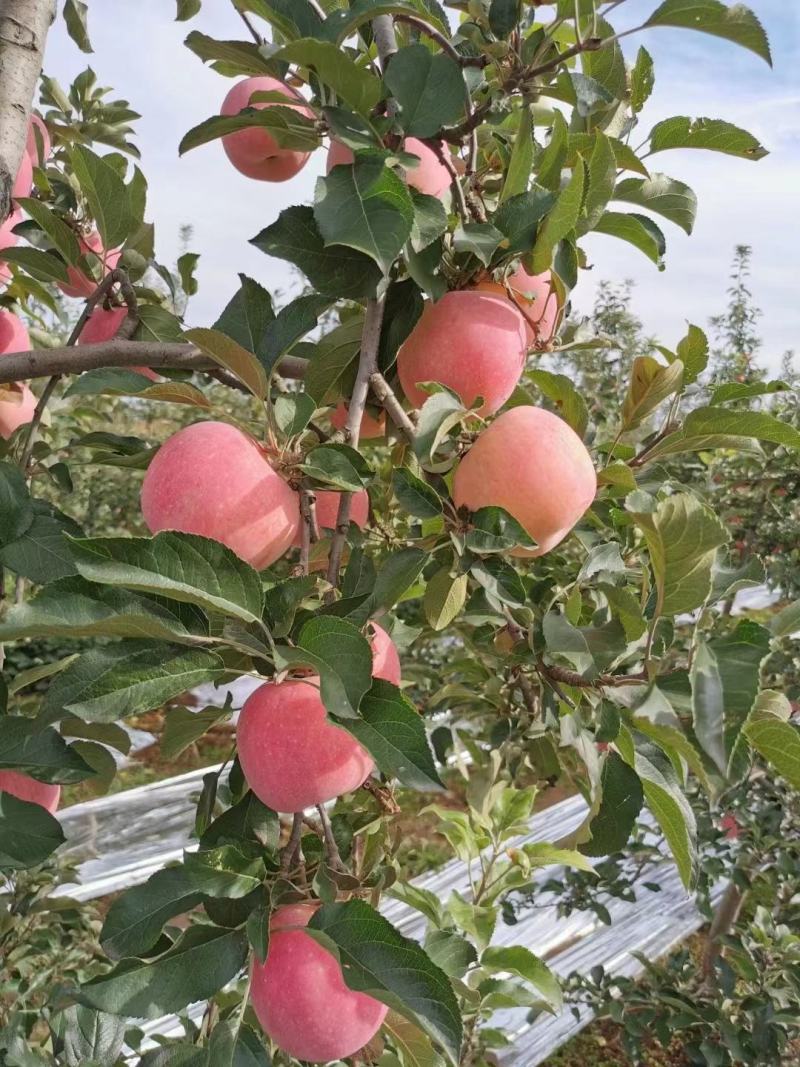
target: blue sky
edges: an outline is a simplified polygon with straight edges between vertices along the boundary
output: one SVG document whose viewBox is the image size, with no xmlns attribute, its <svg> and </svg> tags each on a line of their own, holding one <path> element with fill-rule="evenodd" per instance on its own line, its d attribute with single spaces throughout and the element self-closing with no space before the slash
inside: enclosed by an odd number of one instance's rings
<svg viewBox="0 0 800 1067">
<path fill-rule="evenodd" d="M 661 273 L 631 246 L 597 234 L 585 242 L 593 269 L 583 275 L 574 299 L 579 309 L 589 310 L 597 280 L 632 278 L 636 283 L 635 308 L 647 327 L 666 344 L 676 344 L 689 320 L 703 326 L 724 304 L 728 270 L 735 243 L 753 245 L 753 289 L 762 308 L 763 360 L 776 370 L 784 350 L 800 347 L 800 304 L 795 257 L 800 195 L 800 7 L 792 0 L 750 0 L 770 34 L 774 55 L 773 71 L 755 55 L 706 35 L 663 28 L 625 38 L 630 55 L 643 42 L 656 60 L 656 89 L 641 118 L 642 141 L 652 124 L 670 115 L 722 118 L 751 130 L 772 153 L 757 163 L 709 153 L 679 150 L 660 155 L 656 168 L 691 184 L 699 198 L 698 220 L 693 237 L 664 222 L 668 242 L 667 269 Z M 325 155 L 319 151 L 297 179 L 282 186 L 248 181 L 231 168 L 217 142 L 178 158 L 177 146 L 183 132 L 217 111 L 230 83 L 206 67 L 181 44 L 191 27 L 221 38 L 242 38 L 243 27 L 227 0 L 206 0 L 201 15 L 188 24 L 172 22 L 175 0 L 144 0 L 122 5 L 116 0 L 92 0 L 89 11 L 95 56 L 84 57 L 68 39 L 60 21 L 49 42 L 44 70 L 67 84 L 89 61 L 103 84 L 112 86 L 142 114 L 137 137 L 150 187 L 149 212 L 155 222 L 159 257 L 169 262 L 177 254 L 179 226 L 185 222 L 194 225 L 193 251 L 200 252 L 199 289 L 187 316 L 195 326 L 211 322 L 237 286 L 236 272 L 245 271 L 273 291 L 289 285 L 286 265 L 257 252 L 246 242 L 288 205 L 309 201 Z M 620 29 L 643 22 L 658 0 L 626 0 L 614 24 Z"/>
</svg>

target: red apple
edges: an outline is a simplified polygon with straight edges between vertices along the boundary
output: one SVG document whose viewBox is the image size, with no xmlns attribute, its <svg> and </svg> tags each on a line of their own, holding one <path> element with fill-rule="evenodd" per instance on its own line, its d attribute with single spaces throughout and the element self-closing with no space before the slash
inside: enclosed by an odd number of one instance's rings
<svg viewBox="0 0 800 1067">
<path fill-rule="evenodd" d="M 22 157 L 19 168 L 12 187 L 12 198 L 16 199 L 29 197 L 33 187 L 33 164 L 26 151 Z"/>
<path fill-rule="evenodd" d="M 238 754 L 245 777 L 251 789 L 264 804 L 276 811 L 287 813 L 300 811 L 357 789 L 375 768 L 372 757 L 347 731 L 329 722 L 319 692 L 319 678 L 310 677 L 263 684 L 248 698 L 240 714 L 237 727 Z"/>
<path fill-rule="evenodd" d="M 543 409 L 531 406 L 518 406 L 502 414 L 480 434 L 456 470 L 453 485 L 453 499 L 457 507 L 465 507 L 472 511 L 489 506 L 502 507 L 514 517 L 538 544 L 536 551 L 515 550 L 515 554 L 538 556 L 550 551 L 566 536 L 592 503 L 596 492 L 596 476 L 592 460 L 581 439 L 563 419 Z"/>
<path fill-rule="evenodd" d="M 127 307 L 114 307 L 106 308 L 98 305 L 92 312 L 82 330 L 78 341 L 78 345 L 102 343 L 116 337 L 127 315 Z M 131 369 L 154 381 L 158 381 L 158 375 L 146 366 L 135 366 Z"/>
<path fill-rule="evenodd" d="M 17 209 L 0 225 L 0 285 L 5 283 L 11 278 L 11 272 L 10 268 L 6 263 L 2 261 L 2 250 L 14 247 L 18 242 L 18 237 L 12 230 L 22 221 L 23 217 L 21 210 Z"/>
<path fill-rule="evenodd" d="M 514 297 L 512 301 L 518 309 L 523 307 L 527 338 L 529 346 L 535 343 L 545 344 L 551 340 L 555 332 L 560 310 L 557 293 L 552 285 L 552 278 L 550 270 L 538 275 L 531 275 L 521 265 L 515 272 L 508 276 L 507 283 Z M 489 277 L 481 279 L 476 285 L 474 289 L 496 294 L 511 299 L 505 286 Z"/>
<path fill-rule="evenodd" d="M 40 805 L 52 814 L 56 811 L 59 805 L 61 790 L 60 786 L 41 782 L 25 774 L 9 770 L 0 771 L 0 792 L 6 792 L 23 801 Z"/>
<path fill-rule="evenodd" d="M 141 496 L 142 513 L 150 531 L 175 530 L 197 534 L 220 541 L 257 569 L 267 567 L 285 553 L 295 540 L 300 522 L 298 495 L 272 467 L 256 441 L 231 425 L 209 421 L 195 424 L 178 431 L 163 444 L 150 464 L 143 482 Z"/>
<path fill-rule="evenodd" d="M 341 493 L 334 491 L 315 490 L 316 504 L 315 508 L 317 523 L 321 531 L 328 529 L 335 529 Z M 369 497 L 367 491 L 363 489 L 352 495 L 350 510 L 350 521 L 355 523 L 362 530 L 368 521 L 369 507 Z M 302 527 L 295 540 L 295 547 L 301 546 L 302 538 Z"/>
<path fill-rule="evenodd" d="M 52 149 L 52 143 L 49 131 L 44 121 L 39 115 L 32 113 L 30 117 L 26 146 L 26 152 L 34 166 L 43 166 L 50 156 Z M 41 152 L 39 145 L 41 141 Z"/>
<path fill-rule="evenodd" d="M 399 655 L 396 647 L 387 632 L 373 620 L 370 624 L 372 631 L 371 644 L 373 655 L 373 676 L 387 681 L 399 687 L 401 680 L 401 667 Z"/>
<path fill-rule="evenodd" d="M 523 370 L 528 346 L 524 319 L 508 300 L 495 295 L 473 291 L 450 291 L 436 303 L 427 303 L 420 319 L 398 352 L 397 370 L 404 393 L 412 404 L 420 407 L 428 397 L 418 386 L 425 381 L 439 382 L 458 394 L 465 406 L 472 405 L 479 396 L 485 400 L 478 413 L 485 416 L 498 410 L 513 393 Z"/>
<path fill-rule="evenodd" d="M 268 954 L 265 963 L 253 962 L 251 997 L 254 1010 L 265 1032 L 279 1048 L 292 1057 L 315 1063 L 325 1063 L 350 1057 L 369 1042 L 379 1030 L 387 1013 L 387 1007 L 368 995 L 351 990 L 346 986 L 339 961 L 303 930 L 316 910 L 316 904 L 302 902 L 281 907 L 271 916 Z"/>
<path fill-rule="evenodd" d="M 0 355 L 30 351 L 31 345 L 27 329 L 19 317 L 10 311 L 0 308 Z"/>
<path fill-rule="evenodd" d="M 311 153 L 282 148 L 266 128 L 253 126 L 225 135 L 222 139 L 224 149 L 233 166 L 247 177 L 261 181 L 280 182 L 292 179 L 305 165 Z M 247 78 L 237 83 L 230 91 L 223 102 L 221 115 L 232 116 L 249 107 L 260 109 L 272 107 L 276 103 L 260 102 L 251 103 L 251 96 L 257 92 L 276 92 L 286 98 L 286 105 L 297 109 L 300 113 L 313 120 L 316 116 L 299 94 L 274 77 L 262 76 Z"/>
</svg>

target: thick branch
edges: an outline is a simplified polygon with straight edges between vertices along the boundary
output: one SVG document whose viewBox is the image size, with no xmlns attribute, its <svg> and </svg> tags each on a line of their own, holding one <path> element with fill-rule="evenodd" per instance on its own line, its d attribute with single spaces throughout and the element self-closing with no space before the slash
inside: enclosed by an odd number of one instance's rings
<svg viewBox="0 0 800 1067">
<path fill-rule="evenodd" d="M 79 348 L 62 347 L 36 350 L 6 355 L 0 362 L 0 384 L 52 376 L 58 374 L 76 374 L 89 370 L 110 367 L 126 367 L 146 365 L 155 369 L 162 368 L 214 371 L 219 370 L 219 365 L 205 356 L 194 345 L 179 343 L 126 341 L 113 340 L 106 342 L 84 345 Z M 304 378 L 307 364 L 305 359 L 288 355 L 279 363 L 278 371 L 283 377 L 297 379 Z"/>
<path fill-rule="evenodd" d="M 25 150 L 29 121 L 35 89 L 42 69 L 47 32 L 56 15 L 56 0 L 0 0 L 0 223 L 11 213 L 11 190 Z"/>
</svg>

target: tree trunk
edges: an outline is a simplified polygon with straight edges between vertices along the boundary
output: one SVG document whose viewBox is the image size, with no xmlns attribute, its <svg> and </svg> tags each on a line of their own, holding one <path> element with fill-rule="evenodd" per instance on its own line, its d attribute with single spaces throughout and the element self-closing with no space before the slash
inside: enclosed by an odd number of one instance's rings
<svg viewBox="0 0 800 1067">
<path fill-rule="evenodd" d="M 47 34 L 56 14 L 56 0 L 0 0 L 0 223 L 11 213 L 11 190 L 25 150 L 29 119 L 35 90 L 42 68 Z"/>
</svg>

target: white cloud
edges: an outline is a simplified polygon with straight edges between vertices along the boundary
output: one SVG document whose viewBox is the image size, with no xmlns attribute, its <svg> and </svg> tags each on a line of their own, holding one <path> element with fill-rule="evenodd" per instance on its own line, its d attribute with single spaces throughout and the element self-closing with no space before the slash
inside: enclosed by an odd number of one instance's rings
<svg viewBox="0 0 800 1067">
<path fill-rule="evenodd" d="M 650 31 L 644 39 L 656 62 L 656 91 L 642 118 L 642 137 L 657 120 L 672 114 L 723 118 L 749 129 L 772 150 L 759 164 L 702 152 L 670 152 L 654 158 L 653 166 L 690 183 L 699 197 L 698 224 L 692 238 L 665 222 L 668 245 L 667 271 L 660 273 L 632 246 L 597 235 L 586 243 L 594 268 L 582 279 L 574 302 L 588 310 L 598 278 L 634 278 L 636 310 L 650 331 L 673 343 L 683 334 L 686 319 L 702 325 L 724 305 L 728 268 L 735 243 L 754 245 L 753 288 L 763 310 L 764 354 L 776 368 L 781 353 L 800 339 L 800 305 L 796 293 L 792 230 L 796 232 L 800 123 L 796 71 L 799 58 L 797 16 L 780 0 L 762 0 L 753 4 L 772 32 L 777 64 L 774 73 L 757 57 L 703 35 L 671 30 Z M 102 83 L 111 85 L 142 114 L 137 136 L 150 186 L 150 211 L 156 223 L 159 255 L 167 261 L 176 256 L 179 225 L 188 222 L 194 226 L 193 250 L 200 252 L 200 292 L 190 311 L 196 322 L 211 321 L 237 286 L 236 273 L 244 270 L 271 289 L 286 289 L 291 279 L 286 265 L 263 255 L 246 242 L 288 205 L 309 201 L 325 158 L 319 151 L 296 180 L 280 185 L 248 181 L 230 167 L 219 144 L 209 144 L 179 159 L 176 148 L 183 132 L 218 110 L 229 83 L 201 63 L 181 42 L 191 27 L 221 38 L 242 38 L 243 26 L 227 1 L 207 0 L 199 18 L 188 24 L 172 22 L 173 0 L 138 0 L 135 6 L 112 0 L 92 0 L 90 19 L 96 55 L 89 58 Z M 86 63 L 59 25 L 52 34 L 45 69 L 66 82 Z M 655 7 L 654 0 L 631 0 L 619 9 L 631 26 Z M 626 49 L 635 50 L 639 37 L 626 38 Z"/>
</svg>

